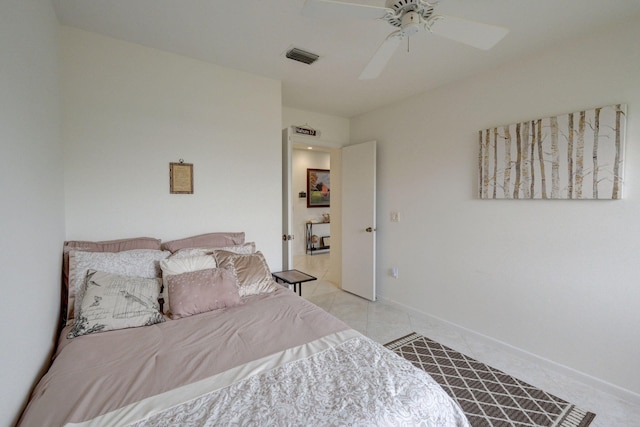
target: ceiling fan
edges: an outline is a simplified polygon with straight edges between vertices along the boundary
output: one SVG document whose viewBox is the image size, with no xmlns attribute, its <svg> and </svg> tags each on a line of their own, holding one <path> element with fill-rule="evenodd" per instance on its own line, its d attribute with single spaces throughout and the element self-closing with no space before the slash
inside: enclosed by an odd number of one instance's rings
<svg viewBox="0 0 640 427">
<path fill-rule="evenodd" d="M 386 21 L 391 25 L 398 28 L 389 35 L 380 46 L 359 76 L 361 80 L 377 78 L 381 73 L 397 48 L 404 39 L 425 30 L 436 35 L 451 39 L 476 48 L 486 50 L 490 49 L 502 39 L 508 32 L 506 28 L 450 16 L 436 14 L 434 9 L 438 2 L 423 0 L 387 0 L 384 7 L 330 0 L 307 0 L 303 8 L 303 15 L 311 17 L 332 19 L 345 17 L 357 19 L 377 19 Z"/>
</svg>

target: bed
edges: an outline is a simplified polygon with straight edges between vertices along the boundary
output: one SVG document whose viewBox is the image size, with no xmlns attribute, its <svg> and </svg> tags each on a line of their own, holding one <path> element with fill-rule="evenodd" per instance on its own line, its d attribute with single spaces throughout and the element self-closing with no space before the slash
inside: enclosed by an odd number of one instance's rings
<svg viewBox="0 0 640 427">
<path fill-rule="evenodd" d="M 93 252 L 75 248 L 68 251 L 67 298 L 67 325 L 62 329 L 51 367 L 35 388 L 18 426 L 92 426 L 319 425 L 390 425 L 469 426 L 463 412 L 432 378 L 400 357 L 352 329 L 338 319 L 272 280 L 263 256 L 242 238 L 229 243 L 184 241 L 179 249 L 166 244 L 157 249 L 131 249 L 130 245 L 117 245 L 121 252 Z M 146 296 L 140 289 L 148 285 L 152 292 L 160 292 L 161 277 L 165 286 L 163 296 L 170 297 L 164 314 L 144 317 L 143 325 L 122 324 L 123 319 L 105 320 L 100 305 L 114 299 L 114 307 L 142 307 Z M 142 252 L 155 260 L 157 277 L 129 276 L 118 271 L 131 272 L 130 254 L 140 261 Z M 119 258 L 120 267 L 106 267 L 95 260 Z M 134 286 L 137 293 L 124 295 L 123 286 Z M 214 259 L 216 267 L 201 268 L 206 259 Z M 150 303 L 147 310 L 159 312 L 159 304 Z M 93 310 L 98 310 L 100 326 L 96 328 Z M 98 270 L 78 259 L 92 259 Z M 114 282 L 119 292 L 109 291 Z"/>
</svg>

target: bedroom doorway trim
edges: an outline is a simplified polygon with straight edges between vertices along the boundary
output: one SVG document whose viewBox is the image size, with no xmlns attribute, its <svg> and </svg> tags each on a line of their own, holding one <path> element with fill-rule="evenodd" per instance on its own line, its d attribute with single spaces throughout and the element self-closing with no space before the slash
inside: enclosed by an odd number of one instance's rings
<svg viewBox="0 0 640 427">
<path fill-rule="evenodd" d="M 341 160 L 341 148 L 344 144 L 325 140 L 315 137 L 296 134 L 291 126 L 282 130 L 282 163 L 283 191 L 282 198 L 283 210 L 282 214 L 283 222 L 283 231 L 282 235 L 283 243 L 282 270 L 293 269 L 293 245 L 300 242 L 304 242 L 304 235 L 296 236 L 292 222 L 293 215 L 292 166 L 292 152 L 294 147 L 311 147 L 327 151 L 330 155 L 330 165 L 339 167 Z M 341 177 L 339 173 L 332 173 L 332 186 L 331 190 L 333 199 L 329 210 L 329 214 L 332 220 L 332 230 L 333 244 L 330 255 L 330 270 L 327 279 L 339 285 L 341 274 L 341 262 L 340 258 L 341 250 L 339 236 L 341 236 L 341 206 L 340 202 L 341 186 Z"/>
</svg>

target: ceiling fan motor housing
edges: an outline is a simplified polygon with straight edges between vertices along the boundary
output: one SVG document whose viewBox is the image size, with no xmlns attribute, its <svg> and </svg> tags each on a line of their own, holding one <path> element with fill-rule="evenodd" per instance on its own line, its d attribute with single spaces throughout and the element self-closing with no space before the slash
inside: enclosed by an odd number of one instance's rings
<svg viewBox="0 0 640 427">
<path fill-rule="evenodd" d="M 420 27 L 421 19 L 420 15 L 416 12 L 406 12 L 402 17 L 402 22 L 401 26 L 403 33 L 407 36 L 411 36 L 415 34 L 420 31 Z"/>
<path fill-rule="evenodd" d="M 391 9 L 395 12 L 395 15 L 385 17 L 385 20 L 395 27 L 405 28 L 405 25 L 409 25 L 412 23 L 405 20 L 405 17 L 412 12 L 416 14 L 413 19 L 417 18 L 421 18 L 426 21 L 434 14 L 434 4 L 424 0 L 386 0 L 386 8 Z M 421 20 L 419 19 L 416 24 Z"/>
</svg>

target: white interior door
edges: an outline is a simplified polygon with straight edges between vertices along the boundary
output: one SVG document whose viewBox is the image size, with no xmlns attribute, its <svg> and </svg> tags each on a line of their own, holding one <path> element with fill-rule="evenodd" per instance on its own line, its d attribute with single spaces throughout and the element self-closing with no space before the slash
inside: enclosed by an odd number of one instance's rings
<svg viewBox="0 0 640 427">
<path fill-rule="evenodd" d="M 292 230 L 292 214 L 291 210 L 292 204 L 292 143 L 288 129 L 283 129 L 282 136 L 282 228 L 282 270 L 288 270 L 293 268 L 292 249 L 292 241 L 294 237 Z"/>
<path fill-rule="evenodd" d="M 375 275 L 376 257 L 376 142 L 372 141 L 342 148 L 342 286 L 344 290 L 375 302 L 376 296 L 376 279 Z"/>
</svg>

